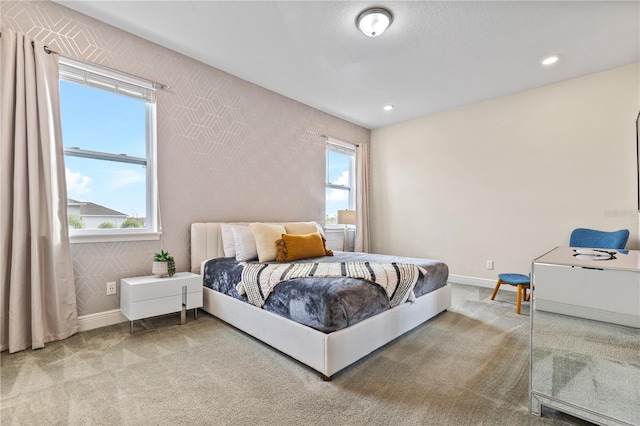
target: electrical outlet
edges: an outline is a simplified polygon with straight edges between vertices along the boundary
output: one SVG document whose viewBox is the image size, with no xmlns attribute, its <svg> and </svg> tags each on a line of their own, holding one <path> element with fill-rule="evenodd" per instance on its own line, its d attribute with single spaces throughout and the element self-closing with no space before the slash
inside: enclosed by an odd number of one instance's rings
<svg viewBox="0 0 640 426">
<path fill-rule="evenodd" d="M 107 285 L 107 295 L 115 295 L 116 293 L 116 282 L 108 282 Z"/>
<path fill-rule="evenodd" d="M 492 260 L 488 260 L 487 262 L 486 260 L 486 269 L 489 270 L 493 270 L 494 266 L 494 262 Z"/>
</svg>

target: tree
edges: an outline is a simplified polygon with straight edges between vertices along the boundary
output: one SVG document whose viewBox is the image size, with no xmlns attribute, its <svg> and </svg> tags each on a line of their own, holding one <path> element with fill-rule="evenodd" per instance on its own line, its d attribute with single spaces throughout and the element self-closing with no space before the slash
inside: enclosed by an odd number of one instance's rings
<svg viewBox="0 0 640 426">
<path fill-rule="evenodd" d="M 103 222 L 98 225 L 98 228 L 103 229 L 109 229 L 116 228 L 115 224 L 111 222 Z"/>
<path fill-rule="evenodd" d="M 78 215 L 73 214 L 69 214 L 68 217 L 69 226 L 74 229 L 83 229 L 85 228 L 85 224 L 83 218 Z"/>
<path fill-rule="evenodd" d="M 119 226 L 122 228 L 140 228 L 143 226 L 142 225 L 137 219 L 129 217 Z"/>
</svg>

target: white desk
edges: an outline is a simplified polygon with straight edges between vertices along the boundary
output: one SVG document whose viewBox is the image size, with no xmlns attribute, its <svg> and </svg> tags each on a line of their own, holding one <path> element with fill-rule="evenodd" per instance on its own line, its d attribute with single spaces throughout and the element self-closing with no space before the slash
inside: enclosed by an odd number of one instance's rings
<svg viewBox="0 0 640 426">
<path fill-rule="evenodd" d="M 587 256 L 579 256 L 574 248 L 567 247 L 558 247 L 535 260 L 533 266 L 536 284 L 535 310 L 552 312 L 633 327 L 640 328 L 640 252 L 633 250 L 613 251 L 615 259 L 605 260 L 595 260 Z"/>
<path fill-rule="evenodd" d="M 154 276 L 133 277 L 121 279 L 121 311 L 131 322 L 131 331 L 133 331 L 133 321 L 140 319 L 182 311 L 181 324 L 186 323 L 186 309 L 194 309 L 194 315 L 197 319 L 197 309 L 203 305 L 203 284 L 201 275 L 186 272 L 182 272 L 170 277 L 159 278 Z"/>
<path fill-rule="evenodd" d="M 539 416 L 543 405 L 559 410 L 601 425 L 640 425 L 640 251 L 616 251 L 612 259 L 578 256 L 574 248 L 558 247 L 533 261 L 532 286 L 530 387 L 530 412 Z"/>
</svg>

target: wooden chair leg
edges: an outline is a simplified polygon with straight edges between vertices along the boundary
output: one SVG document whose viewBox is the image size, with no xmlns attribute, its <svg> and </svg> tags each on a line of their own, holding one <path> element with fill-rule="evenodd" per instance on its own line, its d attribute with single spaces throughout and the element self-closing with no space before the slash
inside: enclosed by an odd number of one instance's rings
<svg viewBox="0 0 640 426">
<path fill-rule="evenodd" d="M 491 297 L 491 300 L 494 300 L 495 297 L 501 284 L 502 284 L 502 280 L 500 279 L 498 279 L 498 280 L 495 287 Z"/>
<path fill-rule="evenodd" d="M 521 285 L 517 285 L 517 293 L 516 308 L 516 312 L 519 316 L 521 309 L 521 304 L 522 294 L 524 290 L 524 287 Z"/>
</svg>

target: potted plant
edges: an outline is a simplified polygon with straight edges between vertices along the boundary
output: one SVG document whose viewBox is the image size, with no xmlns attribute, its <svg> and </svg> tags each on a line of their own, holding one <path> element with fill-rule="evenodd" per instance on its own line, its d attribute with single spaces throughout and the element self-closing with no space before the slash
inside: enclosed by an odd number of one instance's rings
<svg viewBox="0 0 640 426">
<path fill-rule="evenodd" d="M 174 259 L 167 251 L 161 250 L 160 254 L 156 252 L 153 259 L 152 274 L 157 277 L 160 278 L 165 275 L 172 277 L 175 273 L 175 263 Z"/>
</svg>

